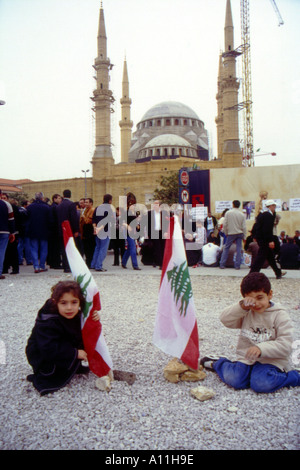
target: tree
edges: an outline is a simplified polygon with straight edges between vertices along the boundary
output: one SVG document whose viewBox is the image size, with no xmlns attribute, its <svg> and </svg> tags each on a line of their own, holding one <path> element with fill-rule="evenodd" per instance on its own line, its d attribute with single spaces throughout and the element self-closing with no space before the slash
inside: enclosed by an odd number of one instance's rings
<svg viewBox="0 0 300 470">
<path fill-rule="evenodd" d="M 15 199 L 16 203 L 20 206 L 24 200 L 29 200 L 27 193 L 23 192 L 13 192 L 15 193 L 10 193 L 8 194 L 9 198 L 14 199 Z"/>
<path fill-rule="evenodd" d="M 167 176 L 162 176 L 159 183 L 159 187 L 154 190 L 153 196 L 153 200 L 160 200 L 162 204 L 167 204 L 170 206 L 179 202 L 179 172 L 173 172 Z"/>
</svg>

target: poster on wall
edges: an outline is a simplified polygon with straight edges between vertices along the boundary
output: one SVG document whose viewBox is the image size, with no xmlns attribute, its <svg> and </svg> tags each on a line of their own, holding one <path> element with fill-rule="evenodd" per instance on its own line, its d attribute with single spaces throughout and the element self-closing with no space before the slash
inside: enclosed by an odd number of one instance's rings
<svg viewBox="0 0 300 470">
<path fill-rule="evenodd" d="M 300 211 L 300 198 L 293 198 L 289 199 L 289 210 L 292 211 Z"/>
<path fill-rule="evenodd" d="M 215 213 L 221 213 L 226 209 L 232 209 L 232 202 L 231 200 L 229 201 L 216 201 L 215 204 Z"/>
<path fill-rule="evenodd" d="M 207 216 L 208 214 L 208 209 L 206 206 L 202 206 L 198 205 L 196 207 L 192 207 L 190 211 L 190 215 L 192 216 L 193 221 L 199 221 L 203 222 Z"/>
<path fill-rule="evenodd" d="M 289 211 L 289 207 L 290 205 L 287 201 L 283 201 L 282 203 L 281 210 L 284 211 Z"/>
<path fill-rule="evenodd" d="M 243 201 L 243 211 L 247 220 L 251 220 L 255 219 L 255 201 Z"/>
</svg>

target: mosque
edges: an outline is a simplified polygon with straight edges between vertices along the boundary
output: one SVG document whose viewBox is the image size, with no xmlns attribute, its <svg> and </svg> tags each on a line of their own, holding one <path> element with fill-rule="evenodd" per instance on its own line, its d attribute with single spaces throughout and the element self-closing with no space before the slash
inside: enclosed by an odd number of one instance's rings
<svg viewBox="0 0 300 470">
<path fill-rule="evenodd" d="M 209 150 L 208 135 L 204 122 L 190 107 L 176 101 L 171 101 L 155 104 L 145 113 L 133 133 L 133 123 L 131 119 L 131 109 L 132 103 L 129 92 L 129 83 L 126 59 L 124 60 L 122 86 L 120 131 L 121 147 L 121 162 L 116 165 L 112 154 L 111 133 L 111 113 L 114 100 L 113 91 L 109 89 L 111 64 L 108 54 L 104 9 L 101 2 L 99 17 L 97 44 L 97 56 L 94 63 L 97 85 L 92 97 L 95 116 L 95 149 L 92 161 L 92 176 L 84 181 L 84 178 L 43 182 L 43 192 L 49 196 L 53 193 L 61 191 L 67 187 L 72 189 L 72 199 L 79 199 L 84 193 L 84 183 L 87 187 L 87 195 L 93 198 L 96 203 L 101 203 L 103 194 L 110 192 L 115 199 L 129 190 L 134 192 L 141 203 L 148 204 L 161 176 L 184 167 L 196 167 L 200 169 L 242 167 L 242 153 L 239 146 L 238 115 L 237 109 L 232 109 L 238 102 L 238 92 L 239 84 L 235 70 L 236 56 L 228 54 L 220 63 L 217 101 L 218 105 L 218 115 L 216 119 L 218 132 L 218 159 L 209 160 Z M 233 38 L 233 26 L 230 0 L 227 0 L 225 23 L 225 49 L 229 51 L 234 49 Z M 24 189 L 29 194 L 33 193 L 41 183 L 24 183 Z"/>
<path fill-rule="evenodd" d="M 219 57 L 219 71 L 216 80 L 216 102 L 217 158 L 210 159 L 208 136 L 204 121 L 190 107 L 176 101 L 168 101 L 155 104 L 146 111 L 133 132 L 133 122 L 131 118 L 131 110 L 132 102 L 129 91 L 129 82 L 126 58 L 123 66 L 120 130 L 121 152 L 121 162 L 116 164 L 112 154 L 111 131 L 111 113 L 115 101 L 113 91 L 109 88 L 112 65 L 108 56 L 104 10 L 101 2 L 99 17 L 97 44 L 97 56 L 93 64 L 96 74 L 96 86 L 92 98 L 95 117 L 95 148 L 91 163 L 92 169 L 91 177 L 45 181 L 41 182 L 24 181 L 21 189 L 33 198 L 35 191 L 42 191 L 50 199 L 54 193 L 62 193 L 64 189 L 72 189 L 72 200 L 78 200 L 85 194 L 93 199 L 95 206 L 102 203 L 104 193 L 113 194 L 113 202 L 116 207 L 120 197 L 131 191 L 135 194 L 139 203 L 150 206 L 154 190 L 158 187 L 161 177 L 183 168 L 209 171 L 210 204 L 212 212 L 217 213 L 220 201 L 231 203 L 232 199 L 239 199 L 243 202 L 251 202 L 258 207 L 260 194 L 267 194 L 269 198 L 285 201 L 290 200 L 297 207 L 299 182 L 299 165 L 291 165 L 276 167 L 244 167 L 239 135 L 238 104 L 239 80 L 236 74 L 236 64 L 237 56 L 234 45 L 234 30 L 230 0 L 226 0 L 224 35 L 224 50 Z M 282 213 L 282 230 L 286 230 L 290 233 L 297 229 L 298 209 L 293 213 Z M 250 228 L 254 221 L 246 221 Z"/>
</svg>

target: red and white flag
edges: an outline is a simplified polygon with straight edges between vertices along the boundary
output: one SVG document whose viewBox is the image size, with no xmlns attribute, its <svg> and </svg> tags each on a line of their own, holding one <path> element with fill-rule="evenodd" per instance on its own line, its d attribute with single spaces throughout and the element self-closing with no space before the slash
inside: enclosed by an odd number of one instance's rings
<svg viewBox="0 0 300 470">
<path fill-rule="evenodd" d="M 102 330 L 102 325 L 100 321 L 94 321 L 92 318 L 92 312 L 101 310 L 100 295 L 98 288 L 86 264 L 76 247 L 70 225 L 68 221 L 63 221 L 62 226 L 65 249 L 71 271 L 75 279 L 80 285 L 84 296 L 86 300 L 86 305 L 81 317 L 81 325 L 84 348 L 87 354 L 88 358 L 89 367 L 92 372 L 99 377 L 107 375 L 113 366 L 112 361 L 106 343 Z"/>
<path fill-rule="evenodd" d="M 192 289 L 185 250 L 183 241 L 181 228 L 177 216 L 170 217 L 170 227 L 168 240 L 166 240 L 161 279 L 157 313 L 153 337 L 153 343 L 164 352 L 180 359 L 192 369 L 198 369 L 199 363 L 199 346 L 198 331 Z"/>
</svg>

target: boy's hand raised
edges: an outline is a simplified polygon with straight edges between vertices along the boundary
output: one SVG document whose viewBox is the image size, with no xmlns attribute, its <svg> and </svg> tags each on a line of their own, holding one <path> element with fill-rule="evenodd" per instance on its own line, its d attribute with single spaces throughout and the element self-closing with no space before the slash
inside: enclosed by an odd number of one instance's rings
<svg viewBox="0 0 300 470">
<path fill-rule="evenodd" d="M 245 310 L 249 310 L 256 305 L 255 299 L 254 299 L 251 297 L 245 297 L 240 303 L 241 307 Z"/>
</svg>

